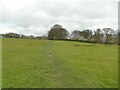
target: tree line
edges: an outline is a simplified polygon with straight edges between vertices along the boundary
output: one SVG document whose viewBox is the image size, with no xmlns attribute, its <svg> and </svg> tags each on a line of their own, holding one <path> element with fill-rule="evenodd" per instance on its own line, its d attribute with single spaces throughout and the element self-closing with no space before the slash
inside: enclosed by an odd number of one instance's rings
<svg viewBox="0 0 120 90">
<path fill-rule="evenodd" d="M 110 28 L 99 29 L 93 30 L 95 31 L 87 29 L 81 31 L 79 30 L 75 30 L 70 33 L 66 30 L 68 29 L 63 28 L 61 25 L 55 24 L 57 25 L 54 25 L 48 33 L 48 39 L 51 40 L 57 39 L 57 40 L 61 39 L 59 40 L 63 39 L 76 40 L 77 40 L 89 42 L 99 43 L 112 44 L 119 44 L 120 46 L 120 31 L 118 30 L 116 30 L 116 31 Z"/>
<path fill-rule="evenodd" d="M 11 33 L 8 33 L 2 34 L 3 38 L 15 38 L 28 39 L 47 39 L 47 36 L 38 36 L 30 35 L 26 35 L 14 33 L 9 32 Z"/>
<path fill-rule="evenodd" d="M 93 31 L 88 29 L 82 31 L 76 30 L 74 30 L 71 34 L 72 39 L 74 39 L 86 41 L 94 42 L 98 43 L 102 43 L 111 44 L 109 43 L 114 44 L 118 44 L 119 42 L 118 41 L 118 37 L 120 34 L 120 32 L 116 31 L 112 30 L 114 29 L 109 28 L 105 28 L 103 29 L 98 29 Z"/>
<path fill-rule="evenodd" d="M 94 30 L 94 31 L 89 29 L 81 30 L 75 30 L 70 33 L 66 30 L 68 29 L 63 28 L 61 25 L 57 24 L 56 24 L 52 27 L 51 28 L 47 35 L 40 36 L 28 35 L 30 36 L 24 35 L 23 35 L 15 33 L 8 33 L 2 34 L 3 38 L 18 38 L 25 39 L 23 38 L 30 39 L 41 39 L 56 40 L 75 40 L 82 41 L 91 42 L 98 43 L 113 44 L 119 44 L 120 46 L 120 31 L 118 30 L 114 30 L 110 28 L 98 29 Z"/>
</svg>

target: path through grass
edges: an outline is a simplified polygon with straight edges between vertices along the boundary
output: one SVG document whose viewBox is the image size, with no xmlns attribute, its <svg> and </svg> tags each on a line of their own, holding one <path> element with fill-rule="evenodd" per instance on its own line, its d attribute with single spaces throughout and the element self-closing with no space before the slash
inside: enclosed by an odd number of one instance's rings
<svg viewBox="0 0 120 90">
<path fill-rule="evenodd" d="M 35 88 L 61 88 L 59 87 L 66 88 L 78 88 L 76 87 L 83 88 L 114 88 L 118 86 L 118 51 L 117 46 L 107 45 L 92 45 L 87 43 L 60 41 L 37 40 L 21 39 L 3 39 L 3 87 L 6 88 L 23 88 L 21 87 L 28 88 L 30 87 Z"/>
</svg>

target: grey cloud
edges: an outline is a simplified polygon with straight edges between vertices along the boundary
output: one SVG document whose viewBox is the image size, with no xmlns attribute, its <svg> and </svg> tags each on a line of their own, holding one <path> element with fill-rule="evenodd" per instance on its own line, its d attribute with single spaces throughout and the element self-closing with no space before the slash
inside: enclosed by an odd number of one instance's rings
<svg viewBox="0 0 120 90">
<path fill-rule="evenodd" d="M 75 29 L 94 28 L 94 29 L 98 27 L 101 28 L 107 26 L 108 26 L 112 28 L 117 29 L 117 14 L 118 16 L 117 8 L 117 4 L 118 0 L 100 0 L 102 1 L 94 0 L 85 0 L 16 0 L 11 0 L 10 4 L 8 4 L 7 0 L 4 0 L 4 4 L 0 8 L 1 11 L 1 8 L 4 8 L 0 14 L 0 24 L 4 22 L 5 25 L 3 26 L 9 28 L 8 30 L 14 30 L 19 33 L 24 33 L 43 34 L 47 33 L 51 26 L 57 23 L 62 25 L 70 31 L 74 30 Z M 0 27 L 3 29 L 1 24 Z M 14 7 L 11 5 L 12 3 L 14 6 Z M 0 29 L 0 31 L 4 31 L 2 30 Z"/>
</svg>

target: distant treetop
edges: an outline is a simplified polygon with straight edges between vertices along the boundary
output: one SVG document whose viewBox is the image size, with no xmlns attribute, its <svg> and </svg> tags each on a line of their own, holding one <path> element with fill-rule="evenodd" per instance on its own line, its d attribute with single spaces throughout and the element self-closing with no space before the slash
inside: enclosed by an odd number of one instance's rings
<svg viewBox="0 0 120 90">
<path fill-rule="evenodd" d="M 56 24 L 54 26 L 53 25 L 51 29 L 58 29 L 62 28 L 62 25 Z"/>
</svg>

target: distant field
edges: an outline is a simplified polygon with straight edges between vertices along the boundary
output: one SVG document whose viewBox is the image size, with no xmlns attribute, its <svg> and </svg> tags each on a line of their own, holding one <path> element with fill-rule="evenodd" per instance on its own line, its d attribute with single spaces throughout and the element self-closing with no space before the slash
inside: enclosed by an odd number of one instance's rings
<svg viewBox="0 0 120 90">
<path fill-rule="evenodd" d="M 68 41 L 56 41 L 40 40 L 20 39 L 3 39 L 3 88 L 30 88 L 28 87 L 35 88 L 117 88 L 118 86 L 118 47 L 114 45 L 104 45 L 85 43 L 76 42 Z"/>
</svg>

